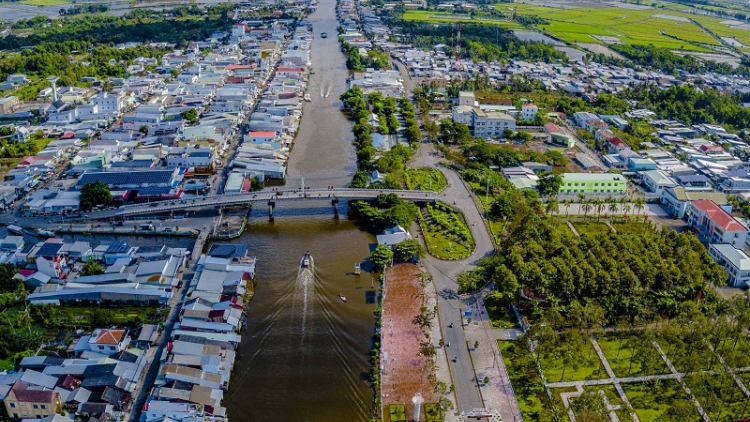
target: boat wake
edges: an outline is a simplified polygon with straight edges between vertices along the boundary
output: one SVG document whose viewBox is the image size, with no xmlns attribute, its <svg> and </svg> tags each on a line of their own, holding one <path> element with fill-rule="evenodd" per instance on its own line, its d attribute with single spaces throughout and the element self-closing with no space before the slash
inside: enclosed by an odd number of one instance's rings
<svg viewBox="0 0 750 422">
<path fill-rule="evenodd" d="M 312 302 L 314 298 L 315 279 L 314 270 L 314 262 L 308 251 L 302 258 L 298 272 L 295 285 L 295 300 L 302 302 L 302 308 L 301 339 L 304 339 L 306 332 L 308 316 L 312 317 Z"/>
</svg>

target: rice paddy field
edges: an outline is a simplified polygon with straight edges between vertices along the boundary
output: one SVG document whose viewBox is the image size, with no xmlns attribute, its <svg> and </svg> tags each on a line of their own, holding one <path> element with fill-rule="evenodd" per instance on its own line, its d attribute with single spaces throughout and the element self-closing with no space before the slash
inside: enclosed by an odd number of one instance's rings
<svg viewBox="0 0 750 422">
<path fill-rule="evenodd" d="M 498 26 L 509 29 L 519 29 L 523 27 L 516 22 L 509 20 L 503 20 L 487 18 L 471 19 L 470 15 L 461 14 L 453 15 L 449 12 L 441 12 L 426 10 L 407 10 L 403 16 L 403 19 L 409 21 L 418 21 L 436 23 L 444 23 L 467 22 Z"/>
</svg>

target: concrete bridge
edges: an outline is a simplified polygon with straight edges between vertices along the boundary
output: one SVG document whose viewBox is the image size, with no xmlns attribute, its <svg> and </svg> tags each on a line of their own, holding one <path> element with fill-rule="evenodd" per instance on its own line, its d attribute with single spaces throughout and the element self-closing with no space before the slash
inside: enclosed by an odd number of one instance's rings
<svg viewBox="0 0 750 422">
<path fill-rule="evenodd" d="M 118 217 L 126 218 L 135 216 L 170 212 L 173 213 L 210 207 L 219 208 L 258 202 L 264 202 L 268 204 L 271 217 L 277 203 L 288 201 L 301 201 L 305 200 L 330 201 L 334 207 L 341 200 L 373 200 L 381 194 L 394 194 L 403 200 L 432 202 L 440 200 L 438 193 L 429 191 L 394 190 L 382 189 L 360 189 L 338 188 L 336 189 L 291 189 L 265 190 L 249 193 L 220 195 L 171 200 L 120 206 L 118 209 L 91 212 L 87 213 L 87 219 L 102 219 Z"/>
</svg>

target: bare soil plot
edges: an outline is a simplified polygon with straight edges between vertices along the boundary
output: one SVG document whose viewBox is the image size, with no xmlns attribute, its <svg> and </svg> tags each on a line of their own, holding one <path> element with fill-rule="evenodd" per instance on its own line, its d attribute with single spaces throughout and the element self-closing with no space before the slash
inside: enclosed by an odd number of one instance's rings
<svg viewBox="0 0 750 422">
<path fill-rule="evenodd" d="M 420 315 L 423 302 L 423 288 L 418 267 L 413 264 L 398 264 L 386 271 L 386 283 L 384 295 L 381 336 L 382 348 L 382 371 L 381 378 L 384 407 L 393 404 L 406 404 L 406 415 L 412 415 L 414 408 L 412 397 L 418 392 L 422 394 L 425 403 L 435 402 L 439 399 L 434 392 L 434 387 L 427 378 L 434 370 L 434 365 L 421 351 L 422 343 L 428 341 L 421 328 L 413 323 L 416 316 Z"/>
</svg>

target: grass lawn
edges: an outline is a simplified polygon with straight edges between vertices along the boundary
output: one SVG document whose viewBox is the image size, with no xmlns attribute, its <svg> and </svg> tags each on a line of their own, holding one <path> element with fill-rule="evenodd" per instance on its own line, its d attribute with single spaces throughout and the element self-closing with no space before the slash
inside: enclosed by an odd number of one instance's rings
<svg viewBox="0 0 750 422">
<path fill-rule="evenodd" d="M 429 168 L 419 168 L 417 169 L 407 169 L 404 174 L 404 177 L 407 189 L 411 190 L 434 191 L 438 192 L 447 187 L 447 182 L 443 174 L 439 169 Z"/>
<path fill-rule="evenodd" d="M 670 371 L 654 346 L 643 339 L 632 333 L 618 333 L 616 334 L 604 335 L 597 337 L 597 341 L 614 372 L 619 377 L 625 377 L 646 375 L 665 374 Z"/>
<path fill-rule="evenodd" d="M 515 341 L 499 340 L 498 345 L 504 362 L 522 414 L 525 420 L 534 420 L 532 415 L 541 410 L 543 406 L 549 402 L 543 387 L 541 378 L 531 363 L 525 365 L 518 357 L 524 355 L 528 356 L 529 352 L 515 349 L 522 347 L 520 343 Z"/>
<path fill-rule="evenodd" d="M 518 322 L 513 311 L 509 307 L 507 302 L 495 297 L 490 296 L 484 299 L 484 304 L 491 322 L 493 328 L 519 328 Z"/>
<path fill-rule="evenodd" d="M 431 254 L 437 258 L 446 259 L 460 259 L 469 256 L 472 252 L 474 248 L 474 243 L 470 232 L 467 226 L 464 222 L 459 212 L 446 205 L 438 203 L 435 206 L 427 205 L 426 211 L 427 216 L 420 215 L 420 221 L 427 245 Z"/>
<path fill-rule="evenodd" d="M 613 221 L 610 223 L 615 229 L 619 234 L 629 234 L 640 235 L 649 232 L 653 231 L 653 229 L 649 222 L 635 221 L 623 221 L 619 220 L 617 221 Z"/>
<path fill-rule="evenodd" d="M 680 384 L 675 380 L 661 380 L 657 383 L 651 382 L 622 384 L 628 398 L 636 414 L 642 422 L 698 422 L 701 418 L 693 403 L 688 398 Z M 674 417 L 669 414 L 677 409 L 684 411 L 689 417 Z"/>
<path fill-rule="evenodd" d="M 69 2 L 61 0 L 24 0 L 19 2 L 20 4 L 24 4 L 38 6 L 57 6 L 61 5 L 68 4 Z"/>
<path fill-rule="evenodd" d="M 388 406 L 389 416 L 389 421 L 394 422 L 406 422 L 407 420 L 405 409 L 405 405 L 401 404 L 392 404 Z"/>
<path fill-rule="evenodd" d="M 672 347 L 668 340 L 660 339 L 658 342 L 664 352 L 665 352 L 677 371 L 682 372 L 705 371 L 710 370 L 723 371 L 724 369 L 718 359 L 705 342 L 695 342 L 691 343 L 685 342 L 685 344 L 690 344 L 690 348 L 682 347 Z M 697 367 L 690 367 L 695 362 L 699 363 Z"/>
<path fill-rule="evenodd" d="M 572 362 L 565 366 L 563 360 L 557 353 L 560 350 L 552 350 L 551 352 L 545 353 L 540 357 L 540 364 L 545 374 L 546 381 L 549 383 L 565 381 L 579 381 L 606 378 L 607 376 L 606 372 L 591 344 L 587 337 L 586 343 L 581 351 Z"/>
<path fill-rule="evenodd" d="M 750 415 L 750 400 L 744 395 L 731 376 L 727 376 L 723 377 L 713 376 L 707 379 L 699 375 L 685 377 L 685 381 L 692 393 L 707 413 L 711 420 L 716 421 L 727 421 L 736 420 L 744 416 Z"/>
<path fill-rule="evenodd" d="M 602 222 L 597 222 L 593 221 L 585 222 L 576 221 L 571 223 L 580 235 L 586 234 L 590 236 L 599 236 L 606 235 L 613 232 L 606 224 Z"/>
</svg>

